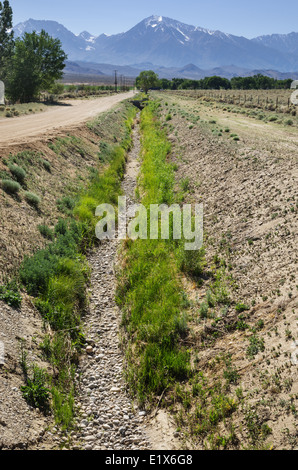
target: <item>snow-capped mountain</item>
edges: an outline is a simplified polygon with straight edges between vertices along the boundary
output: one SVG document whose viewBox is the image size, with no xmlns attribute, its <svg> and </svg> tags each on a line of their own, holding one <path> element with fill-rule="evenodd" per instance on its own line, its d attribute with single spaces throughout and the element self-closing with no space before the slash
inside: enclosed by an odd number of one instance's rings
<svg viewBox="0 0 298 470">
<path fill-rule="evenodd" d="M 39 33 L 44 30 L 53 37 L 61 40 L 64 50 L 68 54 L 70 59 L 75 58 L 79 58 L 81 54 L 85 57 L 85 52 L 88 44 L 87 40 L 83 37 L 77 36 L 70 31 L 61 24 L 54 21 L 47 21 L 30 19 L 24 23 L 20 23 L 13 28 L 14 29 L 15 37 L 21 37 L 25 32 L 30 33 L 34 31 Z"/>
<path fill-rule="evenodd" d="M 43 28 L 51 35 L 60 39 L 70 61 L 83 61 L 123 65 L 150 63 L 164 67 L 183 67 L 187 64 L 192 64 L 201 69 L 211 69 L 216 67 L 233 66 L 248 69 L 272 69 L 284 72 L 290 72 L 298 69 L 298 33 L 293 33 L 284 37 L 276 35 L 257 38 L 251 40 L 218 31 L 214 31 L 195 26 L 185 24 L 170 18 L 154 15 L 145 19 L 126 32 L 110 36 L 103 34 L 96 37 L 85 31 L 76 36 L 59 23 L 52 21 L 29 20 L 16 26 L 14 30 L 16 36 L 20 36 L 25 32 L 39 31 Z"/>
<path fill-rule="evenodd" d="M 277 34 L 262 36 L 253 39 L 254 42 L 258 43 L 277 50 L 281 52 L 286 53 L 295 54 L 298 67 L 298 33 L 293 32 L 288 34 Z"/>
</svg>

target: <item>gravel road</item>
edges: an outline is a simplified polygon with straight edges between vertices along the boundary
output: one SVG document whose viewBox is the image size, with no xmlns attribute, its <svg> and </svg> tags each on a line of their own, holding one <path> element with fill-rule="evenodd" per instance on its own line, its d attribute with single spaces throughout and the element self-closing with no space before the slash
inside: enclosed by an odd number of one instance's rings
<svg viewBox="0 0 298 470">
<path fill-rule="evenodd" d="M 51 137 L 53 133 L 60 129 L 76 126 L 80 123 L 88 121 L 100 113 L 108 110 L 118 103 L 126 99 L 132 98 L 136 92 L 132 91 L 112 96 L 89 100 L 75 100 L 66 102 L 58 106 L 54 106 L 44 113 L 33 114 L 11 119 L 6 118 L 0 119 L 0 146 L 3 147 L 13 144 L 15 145 L 26 144 L 42 137 Z"/>
</svg>

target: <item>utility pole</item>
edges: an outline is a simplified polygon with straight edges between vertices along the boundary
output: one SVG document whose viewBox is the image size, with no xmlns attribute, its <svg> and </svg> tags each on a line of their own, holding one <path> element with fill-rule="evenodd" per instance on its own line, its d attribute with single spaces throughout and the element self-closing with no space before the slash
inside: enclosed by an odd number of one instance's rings
<svg viewBox="0 0 298 470">
<path fill-rule="evenodd" d="M 115 70 L 115 90 L 116 94 L 118 90 L 118 85 L 117 74 L 117 70 Z"/>
</svg>

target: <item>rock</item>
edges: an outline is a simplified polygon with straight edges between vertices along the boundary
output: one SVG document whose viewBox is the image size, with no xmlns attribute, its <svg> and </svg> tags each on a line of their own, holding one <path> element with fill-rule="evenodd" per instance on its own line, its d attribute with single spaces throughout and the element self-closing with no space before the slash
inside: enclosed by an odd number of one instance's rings
<svg viewBox="0 0 298 470">
<path fill-rule="evenodd" d="M 93 357 L 88 360 L 83 358 L 79 368 L 80 372 L 77 376 L 79 394 L 78 400 L 81 404 L 80 408 L 82 413 L 78 419 L 78 428 L 81 424 L 81 434 L 77 433 L 71 444 L 86 450 L 108 450 L 131 451 L 133 446 L 137 450 L 145 448 L 149 450 L 150 446 L 144 431 L 140 426 L 142 419 L 146 412 L 139 410 L 134 410 L 132 400 L 126 395 L 123 383 L 123 357 L 117 337 L 119 330 L 118 321 L 121 317 L 114 299 L 114 295 L 116 283 L 113 267 L 116 258 L 119 241 L 115 240 L 102 243 L 89 257 L 88 261 L 92 271 L 91 280 L 91 306 L 84 319 L 89 339 L 87 343 L 86 354 Z M 136 179 L 128 182 L 124 177 L 123 188 L 124 192 L 131 194 L 129 203 L 133 204 L 134 191 L 136 186 Z M 135 154 L 131 158 L 136 160 L 138 151 L 134 150 Z"/>
</svg>

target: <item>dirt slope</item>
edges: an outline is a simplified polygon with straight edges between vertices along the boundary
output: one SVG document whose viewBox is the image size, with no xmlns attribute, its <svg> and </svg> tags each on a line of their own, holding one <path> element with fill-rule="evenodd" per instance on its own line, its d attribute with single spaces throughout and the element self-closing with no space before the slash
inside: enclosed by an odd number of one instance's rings
<svg viewBox="0 0 298 470">
<path fill-rule="evenodd" d="M 107 144 L 115 143 L 115 136 L 120 137 L 123 120 L 124 106 L 114 99 L 129 98 L 129 93 L 109 99 L 95 100 L 73 105 L 69 110 L 74 112 L 67 124 L 73 119 L 82 120 L 90 113 L 98 114 L 96 132 L 81 123 L 64 128 L 54 129 L 59 125 L 56 112 L 46 112 L 48 122 L 52 129 L 39 136 L 28 138 L 28 143 L 21 144 L 22 138 L 14 139 L 13 126 L 21 129 L 20 122 L 32 122 L 30 118 L 35 118 L 34 123 L 46 117 L 42 114 L 0 122 L 11 125 L 10 145 L 4 147 L 1 142 L 0 174 L 2 179 L 7 174 L 9 178 L 8 164 L 14 157 L 26 172 L 26 182 L 16 197 L 0 189 L 0 286 L 16 275 L 23 257 L 44 247 L 48 242 L 38 230 L 38 225 L 46 223 L 50 228 L 54 227 L 59 217 L 63 216 L 57 205 L 57 200 L 77 194 L 90 176 L 90 170 L 98 166 L 99 143 L 103 141 Z M 20 363 L 22 342 L 26 351 L 28 363 L 51 369 L 42 359 L 39 345 L 44 339 L 43 321 L 31 298 L 22 292 L 22 304 L 20 309 L 13 308 L 0 300 L 0 342 L 4 347 L 4 364 L 0 365 L 0 449 L 51 449 L 59 446 L 62 437 L 55 435 L 57 429 L 52 427 L 52 417 L 45 416 L 39 411 L 28 405 L 23 398 L 20 388 L 24 383 L 24 376 Z M 38 210 L 28 204 L 24 196 L 25 191 L 32 191 L 41 198 Z M 102 114 L 100 119 L 100 111 L 112 107 L 111 111 Z M 34 136 L 34 126 L 28 126 Z M 0 127 L 0 137 L 4 135 Z"/>
<path fill-rule="evenodd" d="M 260 123 L 248 117 L 240 117 L 217 109 L 215 104 L 211 107 L 197 100 L 185 99 L 169 94 L 160 94 L 156 97 L 167 101 L 164 117 L 171 112 L 171 120 L 167 124 L 173 146 L 173 160 L 177 167 L 176 177 L 178 185 L 186 181 L 190 194 L 186 202 L 202 202 L 204 206 L 204 230 L 206 254 L 208 269 L 220 269 L 226 272 L 226 284 L 221 283 L 231 299 L 217 310 L 213 299 L 205 317 L 200 309 L 208 297 L 212 282 L 206 280 L 201 287 L 189 286 L 189 295 L 193 302 L 190 345 L 197 352 L 197 368 L 214 383 L 219 380 L 222 372 L 222 365 L 218 363 L 220 356 L 230 354 L 234 370 L 240 377 L 229 377 L 228 389 L 231 394 L 241 389 L 244 398 L 233 417 L 236 437 L 242 446 L 256 448 L 297 449 L 298 438 L 297 421 L 297 217 L 297 129 L 271 123 Z M 187 409 L 184 422 L 196 423 L 199 416 Z M 204 448 L 204 437 L 194 431 L 196 448 Z M 235 307 L 244 304 L 245 310 L 238 314 Z M 237 133 L 237 142 L 230 138 Z M 261 433 L 267 429 L 269 436 Z"/>
</svg>

